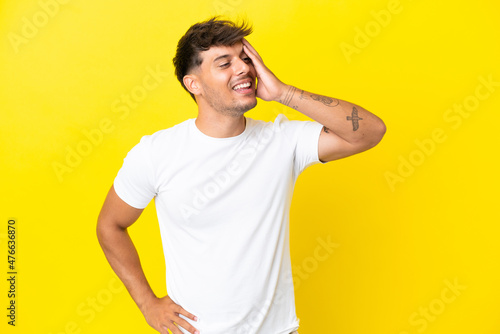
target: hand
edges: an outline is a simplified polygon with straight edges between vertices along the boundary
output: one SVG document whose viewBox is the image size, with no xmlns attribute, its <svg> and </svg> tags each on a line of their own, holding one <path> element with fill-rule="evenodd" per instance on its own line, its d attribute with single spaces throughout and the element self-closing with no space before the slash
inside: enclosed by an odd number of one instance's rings
<svg viewBox="0 0 500 334">
<path fill-rule="evenodd" d="M 280 81 L 264 64 L 261 57 L 257 52 L 250 44 L 245 38 L 242 41 L 246 55 L 251 59 L 257 74 L 258 83 L 257 85 L 256 96 L 260 98 L 265 101 L 278 101 L 281 97 L 287 85 Z"/>
<path fill-rule="evenodd" d="M 168 334 L 168 329 L 174 334 L 182 334 L 182 333 L 178 326 L 180 326 L 193 334 L 199 334 L 199 331 L 184 319 L 179 316 L 180 314 L 194 321 L 198 321 L 196 317 L 182 308 L 181 306 L 172 301 L 172 300 L 168 295 L 162 298 L 155 298 L 145 305 L 141 310 L 149 325 L 162 334 Z"/>
</svg>

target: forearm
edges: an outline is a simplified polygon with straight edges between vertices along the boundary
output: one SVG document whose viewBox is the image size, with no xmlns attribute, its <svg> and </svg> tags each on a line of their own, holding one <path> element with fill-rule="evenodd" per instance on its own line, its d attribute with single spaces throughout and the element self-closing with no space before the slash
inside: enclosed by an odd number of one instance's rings
<svg viewBox="0 0 500 334">
<path fill-rule="evenodd" d="M 98 239 L 108 261 L 114 271 L 123 283 L 141 311 L 147 302 L 156 297 L 147 280 L 141 265 L 138 253 L 126 229 L 121 228 L 117 226 L 110 226 L 98 223 L 97 232 Z"/>
<path fill-rule="evenodd" d="M 383 122 L 380 118 L 363 108 L 352 103 L 342 100 L 315 94 L 298 89 L 293 86 L 286 85 L 277 101 L 302 113 L 326 127 L 325 131 L 331 131 L 346 141 L 353 144 L 361 142 L 374 145 L 379 142 L 385 131 L 385 126 Z"/>
</svg>

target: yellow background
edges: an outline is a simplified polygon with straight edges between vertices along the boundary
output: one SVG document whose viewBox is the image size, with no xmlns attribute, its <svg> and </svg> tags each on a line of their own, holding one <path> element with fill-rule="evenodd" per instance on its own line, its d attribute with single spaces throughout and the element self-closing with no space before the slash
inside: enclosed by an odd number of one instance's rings
<svg viewBox="0 0 500 334">
<path fill-rule="evenodd" d="M 7 219 L 17 218 L 18 238 L 17 327 L 7 326 L 7 280 L 0 280 L 2 333 L 153 333 L 125 290 L 119 287 L 95 237 L 95 222 L 105 196 L 127 152 L 144 136 L 196 116 L 196 106 L 174 78 L 172 62 L 177 41 L 190 25 L 214 14 L 250 18 L 256 31 L 248 38 L 280 80 L 310 91 L 354 102 L 382 117 L 389 130 L 380 145 L 366 153 L 306 170 L 297 183 L 291 214 L 291 243 L 300 333 L 379 334 L 450 333 L 499 333 L 500 327 L 498 176 L 498 138 L 500 86 L 484 87 L 480 78 L 500 82 L 499 7 L 495 1 L 478 0 L 470 2 L 417 0 L 325 1 L 126 1 L 66 0 L 56 8 L 42 5 L 52 1 L 2 0 L 0 7 L 0 59 L 1 203 L 1 271 L 7 275 L 6 246 Z M 165 294 L 163 257 L 154 208 L 152 204 L 130 231 L 140 254 L 147 277 L 158 295 Z M 276 103 L 261 102 L 248 116 L 271 121 L 280 112 L 295 120 L 307 118 Z M 134 108 L 119 104 L 122 96 L 140 91 L 149 69 L 165 73 Z M 53 167 L 66 165 L 67 153 L 78 148 L 87 154 L 58 176 Z M 340 245 L 325 259 L 315 257 L 315 249 L 328 238 Z M 468 102 L 469 116 L 460 116 L 449 109 Z M 457 282 L 463 287 L 455 296 L 445 283 Z M 84 132 L 97 134 L 90 147 Z M 427 143 L 425 153 L 416 142 Z"/>
</svg>

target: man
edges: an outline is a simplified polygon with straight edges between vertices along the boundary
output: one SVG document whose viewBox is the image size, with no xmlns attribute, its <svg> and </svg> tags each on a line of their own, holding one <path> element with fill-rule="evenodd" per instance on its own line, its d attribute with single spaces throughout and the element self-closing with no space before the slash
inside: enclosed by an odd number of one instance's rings
<svg viewBox="0 0 500 334">
<path fill-rule="evenodd" d="M 193 25 L 179 41 L 174 62 L 178 79 L 198 105 L 198 117 L 143 138 L 128 154 L 108 194 L 98 219 L 97 232 L 100 243 L 111 266 L 122 281 L 150 325 L 160 333 L 171 333 L 236 334 L 250 333 L 273 334 L 297 333 L 298 320 L 296 316 L 289 250 L 289 211 L 295 179 L 307 167 L 316 163 L 323 163 L 365 151 L 379 143 L 385 132 L 385 125 L 379 118 L 361 107 L 348 102 L 307 92 L 281 82 L 264 64 L 261 57 L 245 38 L 252 30 L 246 25 L 213 18 L 204 22 Z M 153 293 L 143 272 L 137 252 L 126 229 L 137 220 L 143 210 L 154 197 L 156 205 L 166 264 L 167 296 L 160 298 Z M 297 110 L 316 121 L 290 121 L 280 114 L 273 123 L 245 118 L 244 113 L 257 105 L 257 98 L 266 101 L 276 101 Z"/>
</svg>

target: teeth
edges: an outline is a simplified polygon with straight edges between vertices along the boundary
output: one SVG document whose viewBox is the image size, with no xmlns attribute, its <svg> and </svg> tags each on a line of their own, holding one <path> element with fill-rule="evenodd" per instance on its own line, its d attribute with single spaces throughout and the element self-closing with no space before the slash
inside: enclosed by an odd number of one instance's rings
<svg viewBox="0 0 500 334">
<path fill-rule="evenodd" d="M 251 84 L 249 81 L 248 83 L 240 84 L 234 87 L 233 90 L 239 90 L 237 89 L 247 88 L 251 86 Z"/>
</svg>

